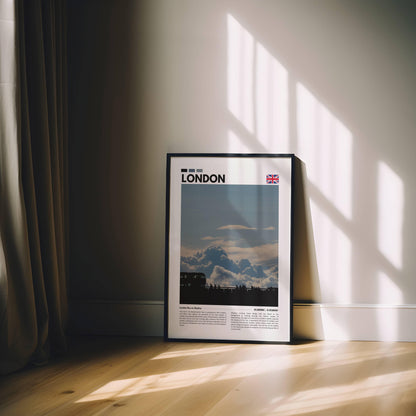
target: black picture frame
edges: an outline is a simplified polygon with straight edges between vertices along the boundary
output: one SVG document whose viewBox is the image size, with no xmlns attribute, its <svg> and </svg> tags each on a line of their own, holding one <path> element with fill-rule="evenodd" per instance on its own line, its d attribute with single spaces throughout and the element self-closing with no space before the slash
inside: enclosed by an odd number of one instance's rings
<svg viewBox="0 0 416 416">
<path fill-rule="evenodd" d="M 164 336 L 166 341 L 252 342 L 260 343 L 291 343 L 293 339 L 293 263 L 292 255 L 294 154 L 168 153 L 166 175 L 165 307 Z"/>
</svg>

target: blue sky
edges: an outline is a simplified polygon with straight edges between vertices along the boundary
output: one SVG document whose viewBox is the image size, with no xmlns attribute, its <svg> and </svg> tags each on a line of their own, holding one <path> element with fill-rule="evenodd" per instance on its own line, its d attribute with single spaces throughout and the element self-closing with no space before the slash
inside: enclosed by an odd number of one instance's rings
<svg viewBox="0 0 416 416">
<path fill-rule="evenodd" d="M 277 241 L 278 205 L 278 186 L 268 185 L 210 185 L 204 184 L 188 185 L 182 184 L 182 200 L 181 237 L 182 245 L 188 248 L 205 248 L 210 238 L 220 238 L 225 237 L 232 240 L 239 239 L 241 244 L 252 247 Z"/>
</svg>

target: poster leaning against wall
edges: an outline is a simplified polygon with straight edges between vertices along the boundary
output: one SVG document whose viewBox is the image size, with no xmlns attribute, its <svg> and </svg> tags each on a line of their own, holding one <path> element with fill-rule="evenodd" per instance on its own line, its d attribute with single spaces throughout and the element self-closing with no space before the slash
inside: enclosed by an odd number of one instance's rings
<svg viewBox="0 0 416 416">
<path fill-rule="evenodd" d="M 165 340 L 191 340 L 286 343 L 292 341 L 292 263 L 291 259 L 293 154 L 167 154 L 167 163 L 165 329 Z"/>
</svg>

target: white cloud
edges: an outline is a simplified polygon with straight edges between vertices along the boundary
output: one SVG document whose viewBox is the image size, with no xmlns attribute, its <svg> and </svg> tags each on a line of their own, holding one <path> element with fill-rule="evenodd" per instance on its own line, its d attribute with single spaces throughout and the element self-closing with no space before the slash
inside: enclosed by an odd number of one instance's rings
<svg viewBox="0 0 416 416">
<path fill-rule="evenodd" d="M 218 226 L 217 230 L 257 230 L 257 228 L 253 227 L 249 227 L 242 225 L 227 225 L 219 227 Z"/>
<path fill-rule="evenodd" d="M 277 243 L 260 246 L 255 248 L 227 247 L 211 246 L 203 250 L 195 251 L 187 251 L 184 257 L 185 251 L 182 247 L 181 267 L 181 271 L 188 272 L 200 272 L 206 275 L 208 284 L 226 286 L 235 286 L 240 285 L 260 287 L 265 287 L 276 286 L 278 278 L 277 251 Z"/>
<path fill-rule="evenodd" d="M 250 227 L 243 225 L 223 225 L 225 226 L 218 227 L 217 230 L 248 230 L 255 231 L 259 230 L 258 228 L 254 227 Z M 268 226 L 270 227 L 265 227 L 261 228 L 261 230 L 266 231 L 274 231 L 276 228 L 273 226 Z"/>
<path fill-rule="evenodd" d="M 262 264 L 274 259 L 278 256 L 278 243 L 272 243 L 270 244 L 266 244 L 255 247 L 247 247 L 229 246 L 225 248 L 229 257 L 235 261 L 245 258 L 249 260 L 254 264 Z"/>
<path fill-rule="evenodd" d="M 185 257 L 193 256 L 198 252 L 205 249 L 210 245 L 214 244 L 221 247 L 226 251 L 229 258 L 236 262 L 240 261 L 242 259 L 247 259 L 254 264 L 265 264 L 278 257 L 278 242 L 260 245 L 255 247 L 240 247 L 239 244 L 244 242 L 244 240 L 228 240 L 214 239 L 216 240 L 206 239 L 209 245 L 201 248 L 195 249 L 182 246 L 181 249 L 181 256 L 187 256 Z"/>
<path fill-rule="evenodd" d="M 263 278 L 258 278 L 251 276 L 243 274 L 237 273 L 227 270 L 220 266 L 215 266 L 210 278 L 207 280 L 207 284 L 218 285 L 225 287 L 230 287 L 244 285 L 249 288 L 251 286 L 264 288 L 269 287 L 277 287 L 278 283 L 277 275 L 270 275 Z"/>
</svg>

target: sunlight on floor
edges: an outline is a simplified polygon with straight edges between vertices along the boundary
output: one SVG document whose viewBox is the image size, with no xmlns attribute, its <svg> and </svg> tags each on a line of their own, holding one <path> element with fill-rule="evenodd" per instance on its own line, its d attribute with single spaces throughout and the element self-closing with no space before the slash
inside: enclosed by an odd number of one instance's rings
<svg viewBox="0 0 416 416">
<path fill-rule="evenodd" d="M 158 393 L 149 400 L 156 400 L 164 392 L 176 390 L 179 398 L 186 391 L 192 397 L 193 392 L 200 398 L 204 391 L 221 390 L 221 383 L 231 381 L 233 386 L 223 402 L 219 402 L 220 411 L 248 399 L 250 403 L 243 414 L 255 409 L 254 414 L 277 414 L 285 416 L 299 415 L 329 410 L 369 400 L 375 403 L 387 397 L 401 395 L 411 406 L 414 401 L 411 396 L 416 384 L 416 368 L 403 369 L 413 351 L 405 344 L 399 345 L 392 343 L 357 343 L 325 342 L 291 346 L 259 345 L 220 345 L 192 347 L 188 350 L 178 345 L 141 365 L 140 376 L 111 381 L 75 402 L 84 403 L 102 401 L 115 401 L 129 397 Z M 207 363 L 207 354 L 214 354 L 217 365 L 201 366 L 194 368 L 186 368 L 197 363 Z M 165 367 L 163 359 L 180 359 L 172 362 L 173 367 Z M 312 377 L 302 377 L 305 372 Z M 262 358 L 250 359 L 254 355 Z M 362 377 L 367 371 L 370 375 Z"/>
<path fill-rule="evenodd" d="M 145 376 L 128 379 L 112 381 L 101 388 L 77 402 L 83 402 L 108 399 L 167 390 L 184 388 L 214 381 L 218 381 L 241 377 L 243 375 L 250 376 L 264 372 L 258 367 L 262 360 L 249 361 L 201 368 L 188 370 L 165 373 Z"/>
<path fill-rule="evenodd" d="M 108 399 L 108 398 L 121 397 L 160 391 L 166 390 L 183 388 L 195 385 L 199 385 L 214 381 L 219 381 L 247 377 L 279 370 L 286 369 L 292 364 L 296 366 L 304 364 L 310 355 L 309 353 L 306 353 L 297 355 L 297 362 L 294 364 L 289 360 L 285 361 L 272 356 L 262 359 L 238 361 L 234 363 L 228 363 L 219 365 L 179 371 L 157 374 L 152 374 L 145 376 L 112 381 L 77 402 L 84 402 Z M 201 353 L 204 354 L 204 349 L 201 349 Z"/>
<path fill-rule="evenodd" d="M 409 391 L 413 389 L 416 382 L 416 370 L 411 370 L 368 377 L 357 383 L 337 385 L 306 390 L 300 392 L 288 397 L 278 397 L 273 400 L 272 404 L 280 416 L 290 416 L 322 411 L 348 404 L 361 401 L 365 399 L 380 397 L 381 398 L 396 393 L 398 388 L 404 391 Z M 273 409 L 269 409 L 269 414 L 273 414 Z"/>
<path fill-rule="evenodd" d="M 225 346 L 202 348 L 191 349 L 187 350 L 171 351 L 163 353 L 151 359 L 154 360 L 166 359 L 182 357 L 205 354 L 216 354 L 233 351 L 239 347 L 236 345 L 227 345 Z"/>
<path fill-rule="evenodd" d="M 342 366 L 360 363 L 364 363 L 369 360 L 385 360 L 390 358 L 397 357 L 407 354 L 409 352 L 404 348 L 395 348 L 393 352 L 391 349 L 391 344 L 388 343 L 384 345 L 381 345 L 379 350 L 369 349 L 367 352 L 361 351 L 358 353 L 354 351 L 347 351 L 339 353 L 335 353 L 323 360 L 316 366 L 316 370 L 328 368 L 336 366 Z"/>
</svg>

